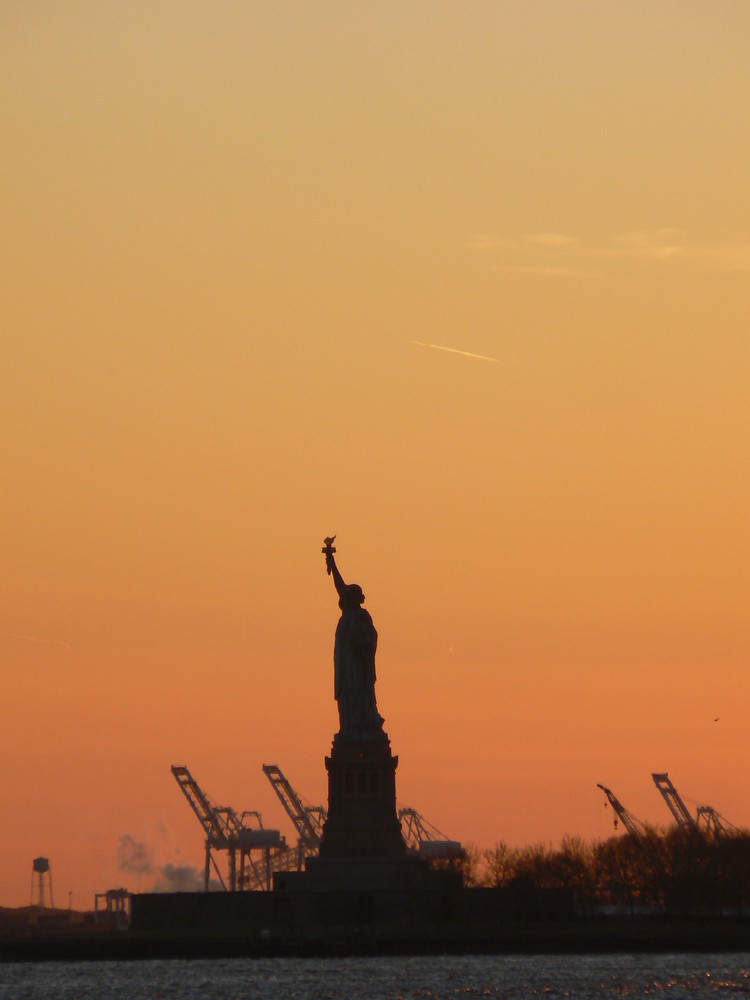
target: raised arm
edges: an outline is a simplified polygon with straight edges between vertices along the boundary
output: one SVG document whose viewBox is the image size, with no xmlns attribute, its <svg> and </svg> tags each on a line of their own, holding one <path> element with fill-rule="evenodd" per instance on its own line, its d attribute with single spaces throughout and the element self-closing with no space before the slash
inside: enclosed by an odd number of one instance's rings
<svg viewBox="0 0 750 1000">
<path fill-rule="evenodd" d="M 335 562 L 332 548 L 328 547 L 325 551 L 327 572 L 333 576 L 333 580 L 340 599 L 342 597 L 347 586 L 342 577 Z"/>
</svg>

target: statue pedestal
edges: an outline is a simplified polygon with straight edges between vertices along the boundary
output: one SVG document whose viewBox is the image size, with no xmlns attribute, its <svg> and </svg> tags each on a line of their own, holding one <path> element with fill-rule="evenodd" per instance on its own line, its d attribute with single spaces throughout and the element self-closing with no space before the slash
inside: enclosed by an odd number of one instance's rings
<svg viewBox="0 0 750 1000">
<path fill-rule="evenodd" d="M 334 739 L 331 755 L 325 759 L 329 785 L 328 812 L 320 845 L 320 858 L 326 860 L 376 858 L 380 859 L 404 857 L 406 849 L 396 811 L 395 776 L 398 758 L 392 755 L 388 738 L 384 733 L 377 740 L 346 740 L 338 737 Z"/>
</svg>

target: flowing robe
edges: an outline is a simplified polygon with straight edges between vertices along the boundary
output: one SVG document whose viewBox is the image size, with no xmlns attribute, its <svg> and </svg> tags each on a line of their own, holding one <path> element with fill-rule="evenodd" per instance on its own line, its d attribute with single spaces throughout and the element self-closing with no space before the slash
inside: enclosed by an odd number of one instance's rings
<svg viewBox="0 0 750 1000">
<path fill-rule="evenodd" d="M 381 738 L 383 721 L 377 710 L 375 695 L 375 655 L 377 644 L 377 634 L 370 615 L 361 605 L 348 604 L 344 607 L 336 630 L 334 650 L 334 693 L 338 706 L 341 738 L 363 740 Z"/>
</svg>

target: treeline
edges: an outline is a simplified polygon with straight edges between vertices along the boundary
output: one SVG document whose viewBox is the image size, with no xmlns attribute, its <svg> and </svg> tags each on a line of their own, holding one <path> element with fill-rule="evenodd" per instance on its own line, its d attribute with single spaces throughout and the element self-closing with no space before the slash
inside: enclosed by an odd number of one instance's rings
<svg viewBox="0 0 750 1000">
<path fill-rule="evenodd" d="M 679 828 L 665 830 L 647 829 L 641 836 L 621 835 L 602 842 L 588 843 L 579 838 L 565 838 L 557 848 L 540 845 L 512 848 L 502 842 L 487 850 L 468 849 L 463 865 L 464 882 L 470 886 L 563 890 L 569 893 L 577 912 L 592 913 L 606 906 L 633 913 L 647 909 L 684 914 L 750 914 L 750 834 L 738 833 L 709 838 L 697 829 Z"/>
</svg>

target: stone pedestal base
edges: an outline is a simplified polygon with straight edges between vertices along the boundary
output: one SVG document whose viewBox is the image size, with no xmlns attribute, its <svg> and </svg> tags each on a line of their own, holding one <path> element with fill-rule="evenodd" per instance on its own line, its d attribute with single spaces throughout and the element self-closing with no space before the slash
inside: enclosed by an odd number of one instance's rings
<svg viewBox="0 0 750 1000">
<path fill-rule="evenodd" d="M 384 733 L 382 739 L 367 741 L 346 741 L 335 738 L 330 756 L 325 759 L 329 785 L 328 814 L 320 845 L 320 859 L 365 858 L 396 858 L 405 856 L 405 847 L 396 810 L 395 775 L 398 759 L 391 754 L 388 738 Z"/>
</svg>

